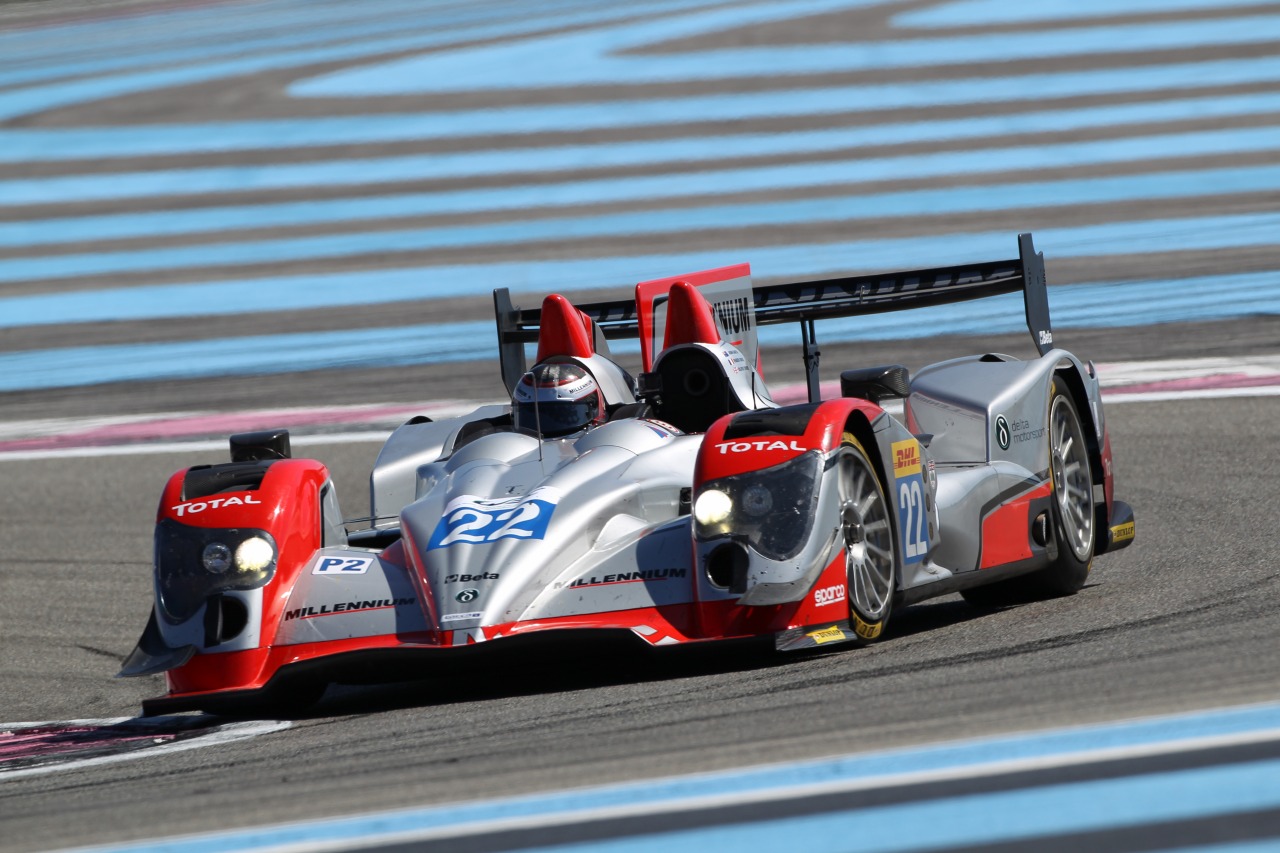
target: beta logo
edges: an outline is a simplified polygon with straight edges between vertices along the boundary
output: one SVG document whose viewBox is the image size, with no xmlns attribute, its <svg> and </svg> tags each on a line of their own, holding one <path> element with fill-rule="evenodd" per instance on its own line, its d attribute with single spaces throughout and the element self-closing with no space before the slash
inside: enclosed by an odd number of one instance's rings
<svg viewBox="0 0 1280 853">
<path fill-rule="evenodd" d="M 1038 333 L 1038 340 L 1041 345 L 1053 345 L 1053 336 L 1050 331 L 1040 330 Z"/>
<path fill-rule="evenodd" d="M 243 497 L 235 496 L 227 498 L 215 498 L 205 501 L 190 501 L 181 503 L 170 508 L 178 517 L 197 514 L 208 509 L 215 509 L 246 505 L 261 505 L 261 501 L 254 498 L 252 494 L 247 494 Z"/>
<path fill-rule="evenodd" d="M 760 440 L 718 443 L 716 446 L 720 454 L 739 453 L 754 451 L 775 451 L 780 450 L 803 451 L 807 448 L 800 446 L 796 440 L 785 441 L 764 439 Z"/>
<path fill-rule="evenodd" d="M 814 601 L 817 606 L 825 606 L 846 601 L 846 589 L 843 584 L 840 584 L 816 590 L 814 594 Z"/>
<path fill-rule="evenodd" d="M 319 559 L 312 571 L 313 575 L 338 575 L 365 574 L 374 562 L 372 558 L 326 556 Z"/>
<path fill-rule="evenodd" d="M 485 572 L 473 574 L 453 574 L 449 575 L 444 578 L 444 583 L 448 584 L 453 583 L 460 583 L 478 582 L 486 580 L 497 580 L 501 576 L 497 573 L 491 572 Z"/>
</svg>

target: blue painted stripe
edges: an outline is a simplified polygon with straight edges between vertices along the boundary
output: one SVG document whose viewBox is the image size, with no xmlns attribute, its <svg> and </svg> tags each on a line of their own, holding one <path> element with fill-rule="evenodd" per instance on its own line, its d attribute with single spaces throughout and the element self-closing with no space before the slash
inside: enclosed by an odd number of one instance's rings
<svg viewBox="0 0 1280 853">
<path fill-rule="evenodd" d="M 467 41 L 506 37 L 518 34 L 536 32 L 550 25 L 594 24 L 660 9 L 695 5 L 698 0 L 651 0 L 623 6 L 608 4 L 589 4 L 583 11 L 558 14 L 551 8 L 546 15 L 508 15 L 491 24 L 480 23 L 464 31 L 460 28 L 442 32 L 406 33 L 380 38 L 367 38 L 359 41 L 276 50 L 261 54 L 221 58 L 99 75 L 78 79 L 60 80 L 0 92 L 0 122 L 27 114 L 101 99 L 210 81 L 230 77 L 332 61 L 361 59 L 391 53 L 454 44 L 464 36 Z"/>
<path fill-rule="evenodd" d="M 1259 192 L 1280 190 L 1280 166 L 1274 166 L 988 186 L 754 204 L 686 207 L 504 223 L 335 234 L 267 240 L 0 260 L 0 281 L 36 280 L 193 267 L 219 267 L 377 254 L 390 255 L 439 249 L 493 245 L 514 246 L 545 241 L 574 240 L 766 226 L 795 226 L 815 222 L 842 222 L 922 215 L 1040 207 L 1050 197 L 1056 206 Z M 67 237 L 75 230 L 50 226 L 48 231 Z M 825 164 L 828 174 L 841 172 L 839 164 Z M 6 235 L 0 226 L 0 244 Z"/>
<path fill-rule="evenodd" d="M 288 91 L 295 96 L 356 97 L 610 84 L 635 85 L 691 80 L 755 79 L 764 68 L 774 77 L 965 64 L 977 57 L 992 61 L 1072 56 L 1102 56 L 1215 45 L 1257 44 L 1280 39 L 1280 16 L 1273 15 L 1080 27 L 925 38 L 900 37 L 873 43 L 806 44 L 798 47 L 757 46 L 653 55 L 624 52 L 662 40 L 695 35 L 763 19 L 765 15 L 746 7 L 725 13 L 713 12 L 638 22 L 585 32 L 554 34 L 531 40 L 471 47 L 360 66 L 292 84 Z M 798 17 L 796 11 L 783 8 L 783 17 Z"/>
<path fill-rule="evenodd" d="M 1102 18 L 1126 15 L 1214 10 L 1221 8 L 1222 0 L 1038 0 L 1034 3 L 1011 3 L 1007 0 L 957 0 L 895 15 L 892 20 L 895 26 L 929 28 L 982 26 L 1066 20 L 1084 18 Z M 1230 5 L 1237 8 L 1271 5 L 1275 0 L 1231 0 Z"/>
<path fill-rule="evenodd" d="M 1020 169 L 1040 169 L 1273 150 L 1280 129 L 1271 126 L 1134 137 L 1047 145 L 950 151 L 903 156 L 672 173 L 656 176 L 532 186 L 514 186 L 490 193 L 522 194 L 536 205 L 538 198 L 561 204 L 609 199 L 615 191 L 629 198 L 696 195 L 702 187 L 738 192 L 793 187 L 932 177 L 960 172 L 987 173 Z M 216 167 L 0 181 L 0 199 L 14 205 L 284 189 L 330 187 L 403 182 L 408 174 L 419 180 L 453 178 L 501 173 L 516 175 L 583 168 L 672 162 L 663 157 L 681 146 L 625 145 L 597 149 L 592 146 L 526 151 L 428 155 L 312 163 Z M 702 149 L 713 162 L 738 154 L 728 137 L 718 151 Z"/>
<path fill-rule="evenodd" d="M 96 75 L 176 62 L 206 61 L 258 52 L 271 52 L 338 40 L 351 41 L 392 33 L 403 35 L 407 29 L 429 29 L 435 34 L 477 23 L 514 24 L 509 7 L 476 4 L 470 9 L 434 2 L 430 18 L 412 28 L 403 13 L 423 10 L 424 3 L 382 3 L 375 18 L 366 4 L 355 7 L 326 7 L 318 5 L 292 11 L 281 8 L 262 10 L 249 5 L 228 16 L 224 10 L 181 10 L 124 23 L 118 21 L 55 28 L 56 36 L 40 39 L 38 30 L 20 35 L 0 33 L 0 49 L 7 61 L 0 69 L 0 88 L 80 75 Z M 466 32 L 455 35 L 452 40 L 465 40 Z"/>
<path fill-rule="evenodd" d="M 1271 730 L 1280 727 L 1280 704 L 1260 706 L 945 744 L 771 766 L 472 803 L 387 812 L 319 822 L 227 832 L 187 838 L 98 848 L 94 850 L 196 853 L 358 839 L 368 842 L 377 837 L 518 818 L 580 815 L 615 807 L 685 803 L 713 794 L 728 798 L 771 792 L 779 796 L 794 788 L 894 776 L 988 766 L 998 762 L 1064 757 L 1099 750 L 1170 744 L 1188 740 Z M 1200 795 L 1203 782 L 1215 781 L 1225 793 L 1204 806 L 1230 812 L 1252 801 L 1269 806 L 1280 791 L 1274 784 L 1274 762 L 1208 771 L 1216 776 L 1170 775 L 1163 787 L 1134 789 L 1155 811 Z M 954 805 L 954 813 L 890 822 L 883 828 L 868 830 L 913 832 L 910 823 L 952 827 L 951 831 L 976 833 L 996 823 L 991 816 L 1007 814 L 974 807 L 978 802 L 1007 805 L 1011 822 L 1023 808 L 1052 809 L 1052 798 L 1043 805 L 1031 800 L 1036 791 L 1027 791 L 1023 801 L 1000 800 L 1001 794 L 898 807 L 904 809 Z M 1080 810 L 1091 816 L 1112 804 L 1128 801 L 1128 791 L 1080 786 L 1056 786 L 1049 790 L 1073 798 L 1089 788 L 1100 795 L 1083 809 L 1060 808 L 1044 819 L 1060 821 Z M 834 845 L 810 844 L 806 834 L 805 849 L 847 849 L 850 834 Z M 764 849 L 750 840 L 725 849 Z M 794 850 L 797 835 L 793 834 L 778 850 Z M 1144 821 L 1151 812 L 1133 814 L 1127 819 Z M 1027 832 L 1037 832 L 1042 825 L 1029 822 Z M 1130 779 L 1138 785 L 1161 777 Z M 705 841 L 699 853 L 718 847 Z M 1260 780 L 1256 774 L 1270 771 L 1270 779 Z M 888 809 L 876 809 L 874 814 L 884 817 Z M 664 849 L 651 844 L 644 850 Z"/>
<path fill-rule="evenodd" d="M 139 344 L 61 348 L 0 354 L 0 392 L 96 384 L 121 381 L 189 379 L 229 375 L 257 375 L 296 371 L 445 363 L 493 357 L 497 353 L 496 329 L 491 321 L 468 322 Z M 1145 325 L 1190 319 L 1207 320 L 1266 314 L 1280 315 L 1280 272 L 1194 278 L 1168 282 L 1137 281 L 1051 287 L 1050 308 L 1059 340 L 1069 340 L 1063 329 Z M 827 343 L 918 338 L 940 335 L 989 335 L 1025 331 L 1020 295 L 1013 294 L 986 300 L 860 318 L 820 321 L 817 330 L 819 340 Z M 767 345 L 793 345 L 800 340 L 796 326 L 771 326 L 760 329 L 760 341 Z M 613 341 L 610 347 L 616 356 L 638 353 L 638 341 Z"/>
<path fill-rule="evenodd" d="M 803 278 L 900 268 L 905 258 L 918 267 L 971 262 L 1017 255 L 1012 235 L 1005 231 L 848 242 L 555 261 L 455 265 L 264 278 L 29 295 L 0 298 L 0 328 L 68 323 L 238 314 L 250 306 L 256 311 L 349 306 L 435 298 L 484 295 L 503 285 L 524 294 L 566 293 L 609 286 L 630 286 L 639 281 L 749 260 L 756 278 Z M 1280 213 L 1113 223 L 1036 231 L 1037 245 L 1053 258 L 1232 248 L 1274 244 Z"/>
<path fill-rule="evenodd" d="M 597 853 L 706 853 L 712 851 L 860 850 L 887 853 L 1049 838 L 1055 835 L 1132 827 L 1155 823 L 1235 814 L 1280 806 L 1279 760 L 1250 764 L 1069 785 L 1057 785 L 1023 791 L 952 798 L 917 804 L 827 813 L 819 815 L 592 841 L 588 849 Z M 526 853 L 581 853 L 583 844 L 567 844 L 528 848 Z"/>
<path fill-rule="evenodd" d="M 1032 98 L 1040 102 L 1061 98 L 1122 93 L 1177 92 L 1192 88 L 1280 81 L 1280 57 L 1269 57 L 1045 74 L 877 85 L 820 87 L 742 94 L 721 94 L 634 101 L 558 104 L 433 113 L 259 120 L 206 124 L 54 129 L 0 129 L 0 162 L 85 159 L 257 149 L 290 149 L 299 147 L 580 130 L 616 129 L 697 122 L 824 115 L 925 106 L 998 103 Z M 843 128 L 855 144 L 874 144 L 882 131 L 885 144 L 933 137 L 913 137 L 909 125 L 878 125 L 867 128 Z M 1069 125 L 1073 117 L 1106 116 L 1124 107 L 1057 111 Z M 985 132 L 980 120 L 957 119 L 940 126 L 959 128 L 962 135 Z M 1007 119 L 1006 132 L 1023 130 L 1023 123 L 1045 113 Z M 1255 93 L 1260 110 L 1273 109 L 1269 95 Z M 1173 120 L 1178 116 L 1153 114 L 1147 121 Z M 1214 116 L 1213 98 L 1201 105 Z M 921 123 L 918 127 L 935 129 L 937 123 Z M 1238 103 L 1235 97 L 1225 97 L 1222 104 Z M 800 137 L 821 138 L 804 132 Z M 1136 108 L 1157 109 L 1153 104 Z"/>
</svg>

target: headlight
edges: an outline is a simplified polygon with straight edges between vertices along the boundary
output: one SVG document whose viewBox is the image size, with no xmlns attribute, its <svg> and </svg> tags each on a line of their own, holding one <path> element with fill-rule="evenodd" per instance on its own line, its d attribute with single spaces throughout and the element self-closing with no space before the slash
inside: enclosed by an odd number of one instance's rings
<svg viewBox="0 0 1280 853">
<path fill-rule="evenodd" d="M 265 585 L 273 576 L 276 565 L 277 551 L 273 538 L 265 531 L 249 529 L 210 529 L 190 527 L 167 518 L 157 525 L 155 536 L 155 576 L 160 613 L 173 625 L 192 618 L 208 597 L 224 591 L 254 589 Z"/>
<path fill-rule="evenodd" d="M 772 560 L 786 560 L 795 556 L 807 540 L 816 512 L 818 485 L 822 472 L 822 455 L 815 450 L 771 468 L 728 477 L 706 483 L 700 490 L 694 505 L 695 533 L 701 540 L 724 536 L 743 539 L 758 552 Z"/>
<path fill-rule="evenodd" d="M 724 521 L 729 515 L 732 509 L 732 500 L 725 492 L 715 489 L 707 489 L 700 494 L 694 506 L 694 515 L 697 522 L 703 525 L 714 525 Z"/>
<path fill-rule="evenodd" d="M 232 557 L 230 548 L 222 542 L 213 542 L 206 546 L 202 555 L 202 562 L 205 568 L 212 573 L 219 574 L 226 572 L 231 567 Z"/>
</svg>

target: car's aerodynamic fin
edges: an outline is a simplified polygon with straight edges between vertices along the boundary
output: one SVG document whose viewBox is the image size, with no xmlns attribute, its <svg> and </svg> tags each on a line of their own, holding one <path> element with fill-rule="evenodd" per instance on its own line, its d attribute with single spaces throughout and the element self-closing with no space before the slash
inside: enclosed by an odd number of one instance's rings
<svg viewBox="0 0 1280 853">
<path fill-rule="evenodd" d="M 694 343 L 719 344 L 722 338 L 713 318 L 711 305 L 691 283 L 677 280 L 669 289 L 666 327 L 664 337 L 663 349 L 682 344 Z"/>
<path fill-rule="evenodd" d="M 1035 251 L 1030 233 L 1018 236 L 1019 255 L 1015 258 L 916 270 L 858 275 L 821 280 L 762 285 L 751 288 L 751 311 L 742 313 L 742 319 L 750 318 L 753 345 L 755 326 L 788 323 L 800 323 L 811 397 L 817 399 L 817 347 L 813 324 L 817 320 L 874 314 L 911 308 L 939 305 L 1022 291 L 1026 308 L 1026 321 L 1038 354 L 1044 355 L 1053 345 L 1042 254 Z M 505 287 L 494 291 L 497 324 L 504 381 L 511 387 L 524 370 L 523 343 L 537 340 L 540 311 L 515 309 Z M 642 301 L 621 300 L 581 305 L 577 308 L 593 320 L 608 338 L 641 338 L 645 370 L 650 370 L 655 326 Z M 750 275 L 745 264 L 696 274 L 731 281 L 737 271 Z M 701 286 L 701 282 L 692 275 L 658 280 L 665 283 L 664 294 L 672 282 L 682 279 Z M 740 347 L 752 361 L 755 355 Z"/>
<path fill-rule="evenodd" d="M 703 333 L 695 341 L 714 344 L 724 340 L 736 347 L 750 363 L 758 365 L 758 344 L 753 307 L 753 291 L 749 264 L 739 264 L 640 282 L 636 287 L 636 304 L 643 370 L 652 370 L 662 349 L 666 348 L 667 329 L 673 320 L 679 322 L 669 304 L 670 291 L 677 282 L 693 287 L 709 305 L 711 322 L 718 331 L 713 335 Z M 685 335 L 688 339 L 681 342 L 695 342 L 694 338 Z"/>
<path fill-rule="evenodd" d="M 550 294 L 543 300 L 536 358 L 539 363 L 556 356 L 570 356 L 576 358 L 588 358 L 595 354 L 593 330 L 594 324 L 590 317 L 574 307 L 566 297 L 558 294 Z"/>
</svg>

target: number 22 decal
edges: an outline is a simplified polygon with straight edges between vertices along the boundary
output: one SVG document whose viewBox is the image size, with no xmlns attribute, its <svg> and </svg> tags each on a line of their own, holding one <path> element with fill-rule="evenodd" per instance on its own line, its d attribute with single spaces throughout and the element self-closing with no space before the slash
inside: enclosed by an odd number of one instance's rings
<svg viewBox="0 0 1280 853">
<path fill-rule="evenodd" d="M 926 555 L 929 547 L 927 515 L 924 502 L 922 477 L 918 475 L 898 481 L 899 520 L 903 538 L 904 550 L 904 562 L 910 563 L 920 561 Z"/>
<path fill-rule="evenodd" d="M 470 496 L 462 496 L 451 501 L 430 539 L 427 549 L 443 548 L 461 544 L 482 544 L 508 538 L 531 539 L 543 539 L 559 496 L 546 489 L 540 489 L 527 497 L 491 500 Z"/>
</svg>

